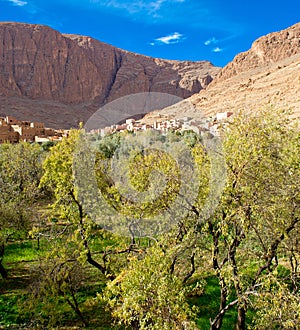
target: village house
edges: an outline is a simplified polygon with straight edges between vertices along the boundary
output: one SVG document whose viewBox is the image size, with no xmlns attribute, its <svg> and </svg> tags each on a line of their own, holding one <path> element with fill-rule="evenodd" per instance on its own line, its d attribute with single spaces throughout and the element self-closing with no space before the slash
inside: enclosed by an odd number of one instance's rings
<svg viewBox="0 0 300 330">
<path fill-rule="evenodd" d="M 196 120 L 190 117 L 185 117 L 178 119 L 170 119 L 169 116 L 161 115 L 161 114 L 153 118 L 152 124 L 149 123 L 149 117 L 147 118 L 148 124 L 140 120 L 136 120 L 132 118 L 126 119 L 125 123 L 121 124 L 112 125 L 108 127 L 96 129 L 92 130 L 91 133 L 99 135 L 102 137 L 108 134 L 125 131 L 134 132 L 150 130 L 154 130 L 158 131 L 163 134 L 165 134 L 170 131 L 192 131 L 199 135 L 203 135 L 209 132 L 215 136 L 220 136 L 221 131 L 227 127 L 228 122 L 228 118 L 234 114 L 231 112 L 224 112 L 220 113 L 217 113 L 216 116 L 212 117 L 201 118 L 200 120 Z"/>
<path fill-rule="evenodd" d="M 8 142 L 11 143 L 18 143 L 19 141 L 19 133 L 14 131 L 13 130 L 10 126 L 1 126 L 0 124 L 0 144 Z"/>
<path fill-rule="evenodd" d="M 0 117 L 0 143 L 7 143 L 5 142 L 13 143 L 17 143 L 21 141 L 30 142 L 42 142 L 57 139 L 61 137 L 63 134 L 50 128 L 45 128 L 44 123 L 39 122 L 21 121 L 12 116 Z"/>
</svg>

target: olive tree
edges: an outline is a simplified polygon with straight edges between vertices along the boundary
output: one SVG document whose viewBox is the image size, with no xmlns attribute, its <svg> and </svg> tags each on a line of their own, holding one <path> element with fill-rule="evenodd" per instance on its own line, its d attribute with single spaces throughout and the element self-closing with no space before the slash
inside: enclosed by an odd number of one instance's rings
<svg viewBox="0 0 300 330">
<path fill-rule="evenodd" d="M 42 149 L 37 145 L 31 145 L 27 143 L 20 143 L 16 145 L 10 144 L 4 144 L 0 146 L 0 273 L 2 277 L 6 277 L 7 273 L 1 262 L 4 255 L 5 243 L 18 232 L 27 232 L 33 224 L 30 221 L 33 216 L 33 205 L 42 194 L 38 187 L 42 171 Z"/>
<path fill-rule="evenodd" d="M 227 128 L 223 142 L 223 147 L 227 168 L 227 182 L 218 208 L 213 216 L 209 218 L 201 230 L 209 235 L 210 239 L 205 241 L 211 252 L 211 266 L 219 281 L 220 289 L 220 303 L 219 312 L 211 320 L 211 329 L 221 329 L 223 317 L 227 311 L 233 307 L 237 309 L 237 316 L 236 329 L 246 329 L 246 312 L 253 298 L 263 294 L 264 281 L 266 274 L 275 274 L 279 264 L 289 268 L 292 275 L 292 265 L 288 266 L 288 261 L 292 260 L 294 265 L 299 262 L 299 255 L 294 237 L 299 234 L 299 205 L 300 201 L 299 188 L 300 168 L 299 135 L 297 125 L 289 119 L 288 115 L 282 111 L 272 111 L 268 109 L 264 111 L 239 114 Z"/>
</svg>

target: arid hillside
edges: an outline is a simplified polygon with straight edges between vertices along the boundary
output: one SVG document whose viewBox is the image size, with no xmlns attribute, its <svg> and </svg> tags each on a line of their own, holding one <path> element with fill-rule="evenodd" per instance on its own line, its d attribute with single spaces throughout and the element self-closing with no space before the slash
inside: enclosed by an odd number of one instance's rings
<svg viewBox="0 0 300 330">
<path fill-rule="evenodd" d="M 296 116 L 300 116 L 300 23 L 281 31 L 272 33 L 262 37 L 255 41 L 249 51 L 239 54 L 226 66 L 222 69 L 212 83 L 205 89 L 194 95 L 187 100 L 191 102 L 191 106 L 187 106 L 185 101 L 162 111 L 172 116 L 177 116 L 188 115 L 196 118 L 205 115 L 212 115 L 219 112 L 257 109 L 265 107 L 273 107 L 291 110 Z"/>
</svg>

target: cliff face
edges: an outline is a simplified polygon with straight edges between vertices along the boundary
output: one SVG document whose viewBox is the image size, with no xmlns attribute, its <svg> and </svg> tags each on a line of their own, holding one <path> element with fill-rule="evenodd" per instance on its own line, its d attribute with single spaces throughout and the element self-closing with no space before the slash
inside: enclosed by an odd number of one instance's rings
<svg viewBox="0 0 300 330">
<path fill-rule="evenodd" d="M 143 56 L 121 50 L 88 37 L 73 35 L 64 35 L 46 26 L 15 23 L 0 23 L 0 99 L 6 101 L 7 108 L 11 103 L 9 98 L 14 98 L 15 107 L 11 107 L 12 114 L 16 115 L 15 110 L 19 111 L 22 117 L 22 102 L 32 100 L 48 101 L 49 111 L 51 111 L 50 101 L 70 106 L 70 112 L 74 106 L 79 110 L 80 105 L 98 107 L 108 102 L 128 94 L 142 92 L 159 92 L 173 94 L 184 98 L 188 97 L 206 87 L 220 70 L 207 61 L 197 62 L 185 62 L 162 60 Z M 6 111 L 2 105 L 0 112 Z M 32 118 L 40 114 L 32 113 Z M 62 126 L 69 126 L 67 124 L 62 122 Z"/>
<path fill-rule="evenodd" d="M 248 51 L 237 55 L 234 60 L 223 68 L 209 86 L 205 89 L 187 99 L 193 106 L 184 111 L 184 101 L 169 108 L 161 111 L 175 117 L 182 117 L 183 113 L 187 116 L 198 118 L 204 115 L 207 116 L 214 115 L 219 112 L 245 110 L 250 111 L 265 108 L 270 108 L 274 107 L 289 110 L 296 116 L 300 117 L 300 22 L 284 30 L 266 35 L 256 40 Z"/>
<path fill-rule="evenodd" d="M 297 54 L 300 52 L 300 22 L 284 30 L 278 32 L 274 32 L 260 38 L 253 42 L 251 49 L 245 52 L 239 54 L 227 65 L 221 70 L 214 81 L 214 85 L 221 81 L 223 81 L 241 73 L 257 68 L 267 66 Z"/>
</svg>

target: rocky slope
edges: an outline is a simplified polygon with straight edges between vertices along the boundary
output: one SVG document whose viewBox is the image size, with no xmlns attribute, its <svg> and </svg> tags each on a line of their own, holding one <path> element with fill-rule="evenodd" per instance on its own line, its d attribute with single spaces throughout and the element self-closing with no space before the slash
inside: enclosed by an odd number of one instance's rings
<svg viewBox="0 0 300 330">
<path fill-rule="evenodd" d="M 65 127 L 76 126 L 79 120 L 86 120 L 90 114 L 104 104 L 125 95 L 140 92 L 156 92 L 169 93 L 184 98 L 188 97 L 206 87 L 220 70 L 207 61 L 195 62 L 184 62 L 156 59 L 128 52 L 103 43 L 89 37 L 62 34 L 46 26 L 17 23 L 0 23 L 0 112 L 17 116 L 21 119 L 41 120 L 55 127 Z"/>
<path fill-rule="evenodd" d="M 204 90 L 188 99 L 192 105 L 186 107 L 186 101 L 182 104 L 178 104 L 168 109 L 163 110 L 164 112 L 177 117 L 183 114 L 195 117 L 200 117 L 204 115 L 212 115 L 218 112 L 235 111 L 242 109 L 250 110 L 266 107 L 276 107 L 291 110 L 295 116 L 300 116 L 300 22 L 284 30 L 266 35 L 256 40 L 249 51 L 237 55 L 234 60 L 222 69 L 212 83 Z"/>
<path fill-rule="evenodd" d="M 215 84 L 221 81 L 223 81 L 239 74 L 250 70 L 271 65 L 277 62 L 290 57 L 300 52 L 300 22 L 282 31 L 271 33 L 254 41 L 250 50 L 241 53 L 236 56 L 232 62 L 231 62 L 222 69 L 215 80 Z"/>
</svg>

